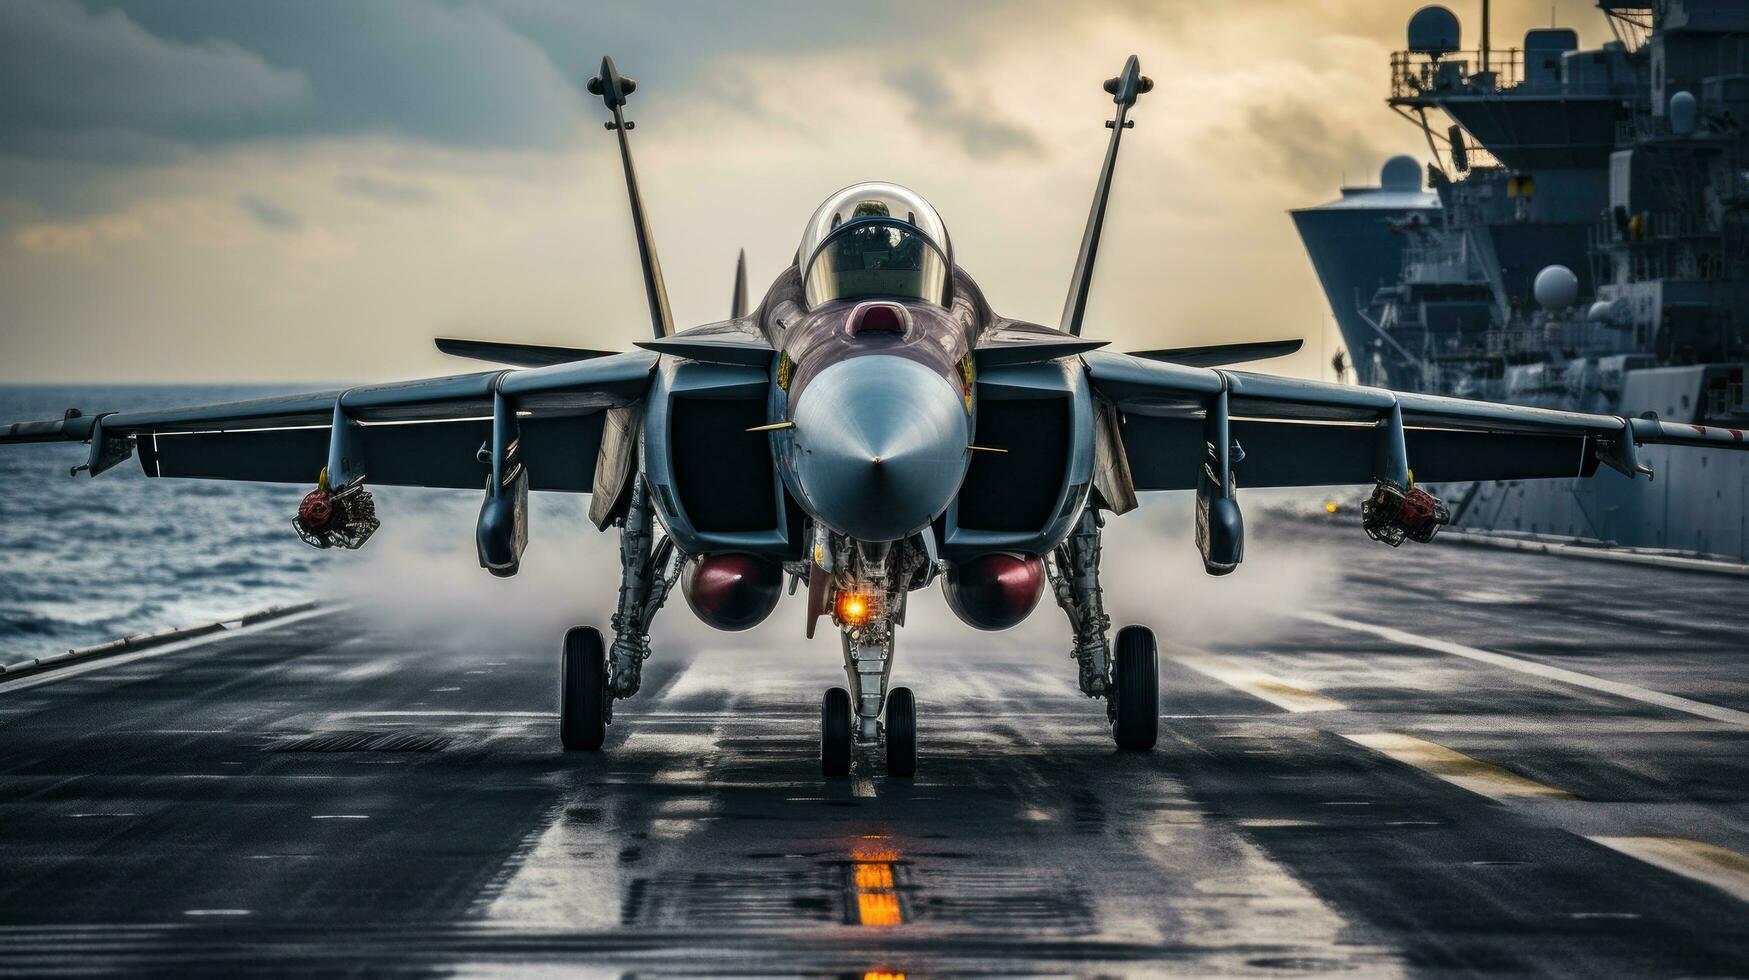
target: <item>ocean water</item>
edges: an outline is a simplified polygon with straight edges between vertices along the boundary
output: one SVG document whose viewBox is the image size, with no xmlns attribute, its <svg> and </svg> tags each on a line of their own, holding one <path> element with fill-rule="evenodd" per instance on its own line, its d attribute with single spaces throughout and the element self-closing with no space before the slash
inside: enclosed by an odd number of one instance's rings
<svg viewBox="0 0 1749 980">
<path fill-rule="evenodd" d="M 0 446 L 0 663 L 18 661 L 140 633 L 232 618 L 269 606 L 310 599 L 343 600 L 409 630 L 548 653 L 568 625 L 607 619 L 617 588 L 617 540 L 587 523 L 585 495 L 532 494 L 529 517 L 535 534 L 517 578 L 498 580 L 479 568 L 472 537 L 482 491 L 390 487 L 373 490 L 382 527 L 360 552 L 314 549 L 297 538 L 290 523 L 298 502 L 311 487 L 200 480 L 150 479 L 133 458 L 96 477 L 69 477 L 69 468 L 85 461 L 89 447 L 75 443 Z M 324 387 L 305 383 L 294 386 L 0 386 L 0 421 L 54 419 L 72 406 L 88 413 L 218 403 Z"/>
<path fill-rule="evenodd" d="M 147 479 L 133 459 L 98 477 L 69 478 L 69 468 L 85 461 L 88 447 L 74 442 L 0 447 L 0 663 L 106 641 L 126 634 L 227 618 L 265 606 L 308 597 L 330 556 L 297 542 L 288 523 L 303 490 L 293 487 L 206 481 L 159 481 Z M 239 400 L 285 390 L 259 387 L 157 386 L 0 386 L 0 420 L 54 419 L 73 406 L 88 412 Z"/>
</svg>

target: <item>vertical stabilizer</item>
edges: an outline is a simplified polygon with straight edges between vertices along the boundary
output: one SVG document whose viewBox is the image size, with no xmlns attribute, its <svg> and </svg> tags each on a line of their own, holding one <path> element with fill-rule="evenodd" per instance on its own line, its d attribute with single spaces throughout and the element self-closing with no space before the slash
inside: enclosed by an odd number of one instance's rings
<svg viewBox="0 0 1749 980">
<path fill-rule="evenodd" d="M 1126 119 L 1128 109 L 1134 105 L 1138 97 L 1152 89 L 1153 80 L 1140 74 L 1138 57 L 1131 55 L 1119 76 L 1104 81 L 1104 90 L 1112 95 L 1117 108 L 1115 118 L 1105 123 L 1112 132 L 1100 174 L 1062 317 L 1061 329 L 1076 336 L 1080 334 L 1114 169 L 1122 133 L 1134 123 Z"/>
<path fill-rule="evenodd" d="M 623 118 L 622 110 L 636 86 L 636 81 L 619 75 L 610 57 L 603 57 L 599 76 L 588 80 L 587 91 L 602 98 L 614 118 L 605 127 L 616 133 L 627 186 L 633 227 L 641 263 L 654 334 L 659 339 L 675 333 L 659 261 L 640 191 L 626 133 L 636 125 Z"/>
<path fill-rule="evenodd" d="M 747 279 L 745 252 L 743 248 L 738 254 L 732 299 L 731 319 L 740 319 L 748 314 Z"/>
</svg>

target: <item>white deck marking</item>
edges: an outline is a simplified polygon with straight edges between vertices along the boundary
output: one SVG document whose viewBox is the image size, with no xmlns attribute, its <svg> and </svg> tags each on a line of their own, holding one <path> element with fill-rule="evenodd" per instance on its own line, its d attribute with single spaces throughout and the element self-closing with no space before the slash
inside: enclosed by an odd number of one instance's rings
<svg viewBox="0 0 1749 980">
<path fill-rule="evenodd" d="M 1202 650 L 1183 647 L 1173 647 L 1163 652 L 1167 659 L 1294 713 L 1346 710 L 1346 705 L 1316 692 L 1247 666 Z"/>
<path fill-rule="evenodd" d="M 1461 788 L 1497 800 L 1532 797 L 1556 799 L 1575 799 L 1569 792 L 1541 784 L 1494 765 L 1478 760 L 1436 743 L 1404 734 L 1380 732 L 1374 733 L 1342 734 L 1344 738 L 1403 763 L 1422 770 Z"/>
<path fill-rule="evenodd" d="M 1663 869 L 1715 887 L 1740 900 L 1749 902 L 1749 856 L 1707 843 L 1679 837 L 1637 836 L 1618 837 L 1592 836 L 1592 841 Z"/>
<path fill-rule="evenodd" d="M 92 658 L 88 661 L 76 661 L 65 666 L 49 668 L 40 674 L 27 674 L 0 684 L 0 696 L 6 695 L 103 669 L 219 643 L 230 639 L 262 632 L 341 611 L 339 607 L 323 607 L 266 620 L 261 622 L 132 652 Z"/>
<path fill-rule="evenodd" d="M 1391 628 L 1347 619 L 1320 612 L 1303 611 L 1298 614 L 1300 618 L 1332 627 L 1371 634 L 1398 644 L 1418 647 L 1468 659 L 1521 673 L 1638 701 L 1695 716 L 1749 728 L 1749 713 L 1647 689 L 1632 684 L 1595 677 L 1567 669 Z"/>
<path fill-rule="evenodd" d="M 381 710 L 379 711 L 355 711 L 337 712 L 332 715 L 336 718 L 349 717 L 470 717 L 493 718 L 526 718 L 557 719 L 557 711 L 477 711 L 455 710 Z"/>
</svg>

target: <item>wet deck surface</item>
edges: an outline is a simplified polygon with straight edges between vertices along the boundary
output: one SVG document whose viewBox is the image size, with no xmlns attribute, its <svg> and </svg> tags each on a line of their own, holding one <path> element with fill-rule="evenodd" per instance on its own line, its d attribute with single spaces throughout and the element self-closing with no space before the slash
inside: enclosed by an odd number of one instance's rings
<svg viewBox="0 0 1749 980">
<path fill-rule="evenodd" d="M 780 649 L 794 625 L 657 651 L 640 698 L 622 704 L 605 754 L 559 752 L 552 709 L 556 644 L 460 642 L 442 628 L 391 630 L 363 611 L 324 615 L 137 660 L 0 687 L 0 974 L 65 970 L 494 972 L 556 965 L 593 974 L 1245 974 L 1665 976 L 1749 974 L 1749 593 L 1745 580 L 1450 546 L 1386 553 L 1351 529 L 1276 529 L 1324 556 L 1304 597 L 1272 603 L 1267 569 L 1221 584 L 1264 594 L 1230 640 L 1163 641 L 1164 729 L 1153 754 L 1114 753 L 1098 706 L 1076 694 L 1056 609 L 1041 608 L 1026 633 L 989 637 L 940 626 L 903 638 L 896 680 L 918 691 L 922 760 L 915 780 L 887 780 L 872 756 L 846 781 L 822 781 L 815 757 L 819 691 L 842 678 L 831 641 Z"/>
</svg>

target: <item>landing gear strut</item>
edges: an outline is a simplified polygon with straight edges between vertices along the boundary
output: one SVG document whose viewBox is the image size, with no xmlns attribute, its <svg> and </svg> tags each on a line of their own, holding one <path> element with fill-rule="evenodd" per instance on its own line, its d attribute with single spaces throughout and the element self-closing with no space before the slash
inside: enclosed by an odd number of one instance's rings
<svg viewBox="0 0 1749 980">
<path fill-rule="evenodd" d="M 845 668 L 856 713 L 854 733 L 858 741 L 871 742 L 880 739 L 881 729 L 879 720 L 887 695 L 887 685 L 893 661 L 894 641 L 890 628 L 878 631 L 882 635 L 872 635 L 876 630 L 853 630 L 842 633 Z M 863 634 L 853 637 L 853 633 Z"/>
<path fill-rule="evenodd" d="M 1078 663 L 1079 687 L 1090 698 L 1108 697 L 1109 691 L 1110 665 L 1106 633 L 1112 622 L 1103 607 L 1103 592 L 1099 580 L 1102 520 L 1096 509 L 1089 507 L 1084 510 L 1071 533 L 1049 558 L 1046 569 L 1056 600 L 1070 620 L 1074 638 L 1071 656 Z"/>
<path fill-rule="evenodd" d="M 1129 626 L 1118 632 L 1115 658 L 1105 636 L 1112 622 L 1103 607 L 1103 592 L 1099 580 L 1102 520 L 1095 508 L 1084 509 L 1073 530 L 1045 564 L 1056 600 L 1070 621 L 1074 637 L 1071 656 L 1077 663 L 1080 690 L 1089 697 L 1106 699 L 1107 717 L 1118 749 L 1149 751 L 1157 741 L 1159 706 L 1158 658 L 1154 633 L 1145 627 Z"/>
<path fill-rule="evenodd" d="M 645 485 L 640 478 L 633 485 L 625 516 L 620 520 L 622 577 L 617 608 L 611 619 L 614 639 L 609 655 L 611 696 L 615 699 L 631 698 L 640 688 L 642 663 L 651 655 L 648 633 L 650 625 L 678 578 L 682 560 L 667 537 L 655 540 L 655 527 Z"/>
<path fill-rule="evenodd" d="M 889 688 L 897 627 L 903 623 L 906 592 L 928 580 L 926 550 L 913 542 L 866 544 L 829 536 L 816 551 L 819 569 L 832 577 L 824 601 L 840 631 L 848 689 L 834 688 L 826 692 L 822 704 L 821 764 L 824 776 L 847 776 L 854 746 L 885 742 L 888 776 L 914 776 L 917 762 L 915 700 L 909 688 Z"/>
<path fill-rule="evenodd" d="M 642 663 L 651 655 L 648 633 L 652 622 L 678 578 L 683 558 L 665 535 L 657 541 L 646 489 L 639 478 L 633 485 L 625 516 L 620 521 L 622 575 L 618 605 L 611 622 L 615 640 L 604 653 L 601 631 L 582 625 L 567 632 L 562 656 L 561 685 L 561 742 L 567 750 L 599 750 L 605 738 L 605 726 L 612 721 L 612 701 L 634 695 L 640 687 Z"/>
</svg>

